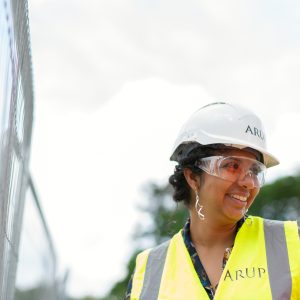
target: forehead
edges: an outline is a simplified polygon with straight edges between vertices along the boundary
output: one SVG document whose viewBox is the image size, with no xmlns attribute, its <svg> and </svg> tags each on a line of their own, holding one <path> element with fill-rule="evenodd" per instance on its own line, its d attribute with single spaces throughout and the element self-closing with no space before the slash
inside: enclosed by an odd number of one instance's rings
<svg viewBox="0 0 300 300">
<path fill-rule="evenodd" d="M 256 155 L 251 151 L 240 149 L 223 149 L 219 151 L 216 151 L 216 155 L 234 156 L 238 156 L 245 157 L 257 160 L 259 160 L 259 159 L 258 155 Z"/>
</svg>

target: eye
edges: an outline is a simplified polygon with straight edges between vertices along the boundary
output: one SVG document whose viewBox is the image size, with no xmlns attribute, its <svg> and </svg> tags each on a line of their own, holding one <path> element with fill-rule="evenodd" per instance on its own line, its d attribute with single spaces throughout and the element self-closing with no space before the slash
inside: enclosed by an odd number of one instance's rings
<svg viewBox="0 0 300 300">
<path fill-rule="evenodd" d="M 250 172 L 251 170 L 252 174 L 257 175 L 259 174 L 261 170 L 260 169 L 258 166 L 252 166 L 250 169 Z"/>
<path fill-rule="evenodd" d="M 240 165 L 236 162 L 233 162 L 229 164 L 228 163 L 227 168 L 228 170 L 235 171 L 239 170 Z"/>
<path fill-rule="evenodd" d="M 232 173 L 240 171 L 240 163 L 236 161 L 224 161 L 222 165 L 221 164 L 221 168 L 222 168 L 227 171 Z"/>
</svg>

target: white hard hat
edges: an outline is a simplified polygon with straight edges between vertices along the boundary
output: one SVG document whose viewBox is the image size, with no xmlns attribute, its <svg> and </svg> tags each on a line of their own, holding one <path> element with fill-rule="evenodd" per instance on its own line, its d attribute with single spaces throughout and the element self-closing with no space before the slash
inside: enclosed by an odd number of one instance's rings
<svg viewBox="0 0 300 300">
<path fill-rule="evenodd" d="M 264 129 L 260 119 L 251 111 L 240 106 L 222 102 L 218 102 L 207 105 L 201 108 L 192 115 L 182 127 L 176 140 L 170 160 L 176 161 L 180 161 L 180 153 L 185 144 L 197 143 L 203 145 L 223 144 L 232 147 L 241 149 L 246 148 L 251 148 L 261 153 L 263 157 L 263 162 L 267 167 L 271 167 L 280 163 L 277 158 L 266 151 L 266 139 Z"/>
</svg>

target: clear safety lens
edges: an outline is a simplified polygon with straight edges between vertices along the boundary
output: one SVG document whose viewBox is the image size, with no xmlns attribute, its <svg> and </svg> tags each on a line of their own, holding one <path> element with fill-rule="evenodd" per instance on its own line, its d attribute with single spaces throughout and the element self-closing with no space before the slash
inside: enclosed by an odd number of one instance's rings
<svg viewBox="0 0 300 300">
<path fill-rule="evenodd" d="M 229 181 L 234 182 L 242 180 L 251 179 L 254 187 L 261 187 L 264 183 L 265 180 L 266 166 L 260 162 L 256 160 L 245 157 L 233 156 L 212 156 L 206 158 L 200 159 L 195 162 L 195 166 L 201 169 L 207 173 L 211 175 L 216 176 Z"/>
</svg>

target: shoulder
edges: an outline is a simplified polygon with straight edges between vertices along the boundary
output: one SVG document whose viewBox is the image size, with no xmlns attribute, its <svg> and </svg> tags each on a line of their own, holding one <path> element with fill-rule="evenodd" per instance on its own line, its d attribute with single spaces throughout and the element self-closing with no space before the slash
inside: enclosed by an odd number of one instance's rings
<svg viewBox="0 0 300 300">
<path fill-rule="evenodd" d="M 284 221 L 280 220 L 275 220 L 263 218 L 260 219 L 263 221 L 264 227 L 270 227 L 279 228 L 277 227 L 286 228 L 284 229 L 289 228 L 289 229 L 293 228 L 293 229 L 298 231 L 300 228 L 297 221 L 288 220 Z"/>
<path fill-rule="evenodd" d="M 168 248 L 171 241 L 174 237 L 171 239 L 167 240 L 164 242 L 152 248 L 147 249 L 141 252 L 137 255 L 137 258 L 136 263 L 140 262 L 142 259 L 144 262 L 144 263 L 150 258 L 148 257 L 153 257 L 158 259 L 163 256 L 166 252 Z"/>
<path fill-rule="evenodd" d="M 300 237 L 300 227 L 297 221 L 281 221 L 275 220 L 263 219 L 265 232 L 267 230 L 269 230 L 279 232 L 281 231 L 282 232 L 286 235 L 290 235 L 294 236 L 298 238 Z"/>
<path fill-rule="evenodd" d="M 300 226 L 297 221 L 287 220 L 284 221 L 280 220 L 276 220 L 270 219 L 254 216 L 250 216 L 251 219 L 257 220 L 257 221 L 262 223 L 265 227 L 282 227 L 291 226 L 296 228 L 300 230 Z"/>
<path fill-rule="evenodd" d="M 164 260 L 168 251 L 170 244 L 175 243 L 179 240 L 182 240 L 182 234 L 180 230 L 177 234 L 176 234 L 171 238 L 156 246 L 152 248 L 147 249 L 143 251 L 138 254 L 136 260 L 136 264 L 141 264 L 146 265 L 150 258 L 150 260 Z"/>
<path fill-rule="evenodd" d="M 283 237 L 288 235 L 290 237 L 295 237 L 299 240 L 300 232 L 300 227 L 297 221 L 291 221 L 289 220 L 285 221 L 268 219 L 260 217 L 254 216 L 249 216 L 249 219 L 246 219 L 245 222 L 246 224 L 251 225 L 249 228 L 253 227 L 257 229 L 255 230 L 259 230 L 259 228 L 263 231 L 265 236 L 268 236 L 273 237 L 274 235 Z"/>
</svg>

